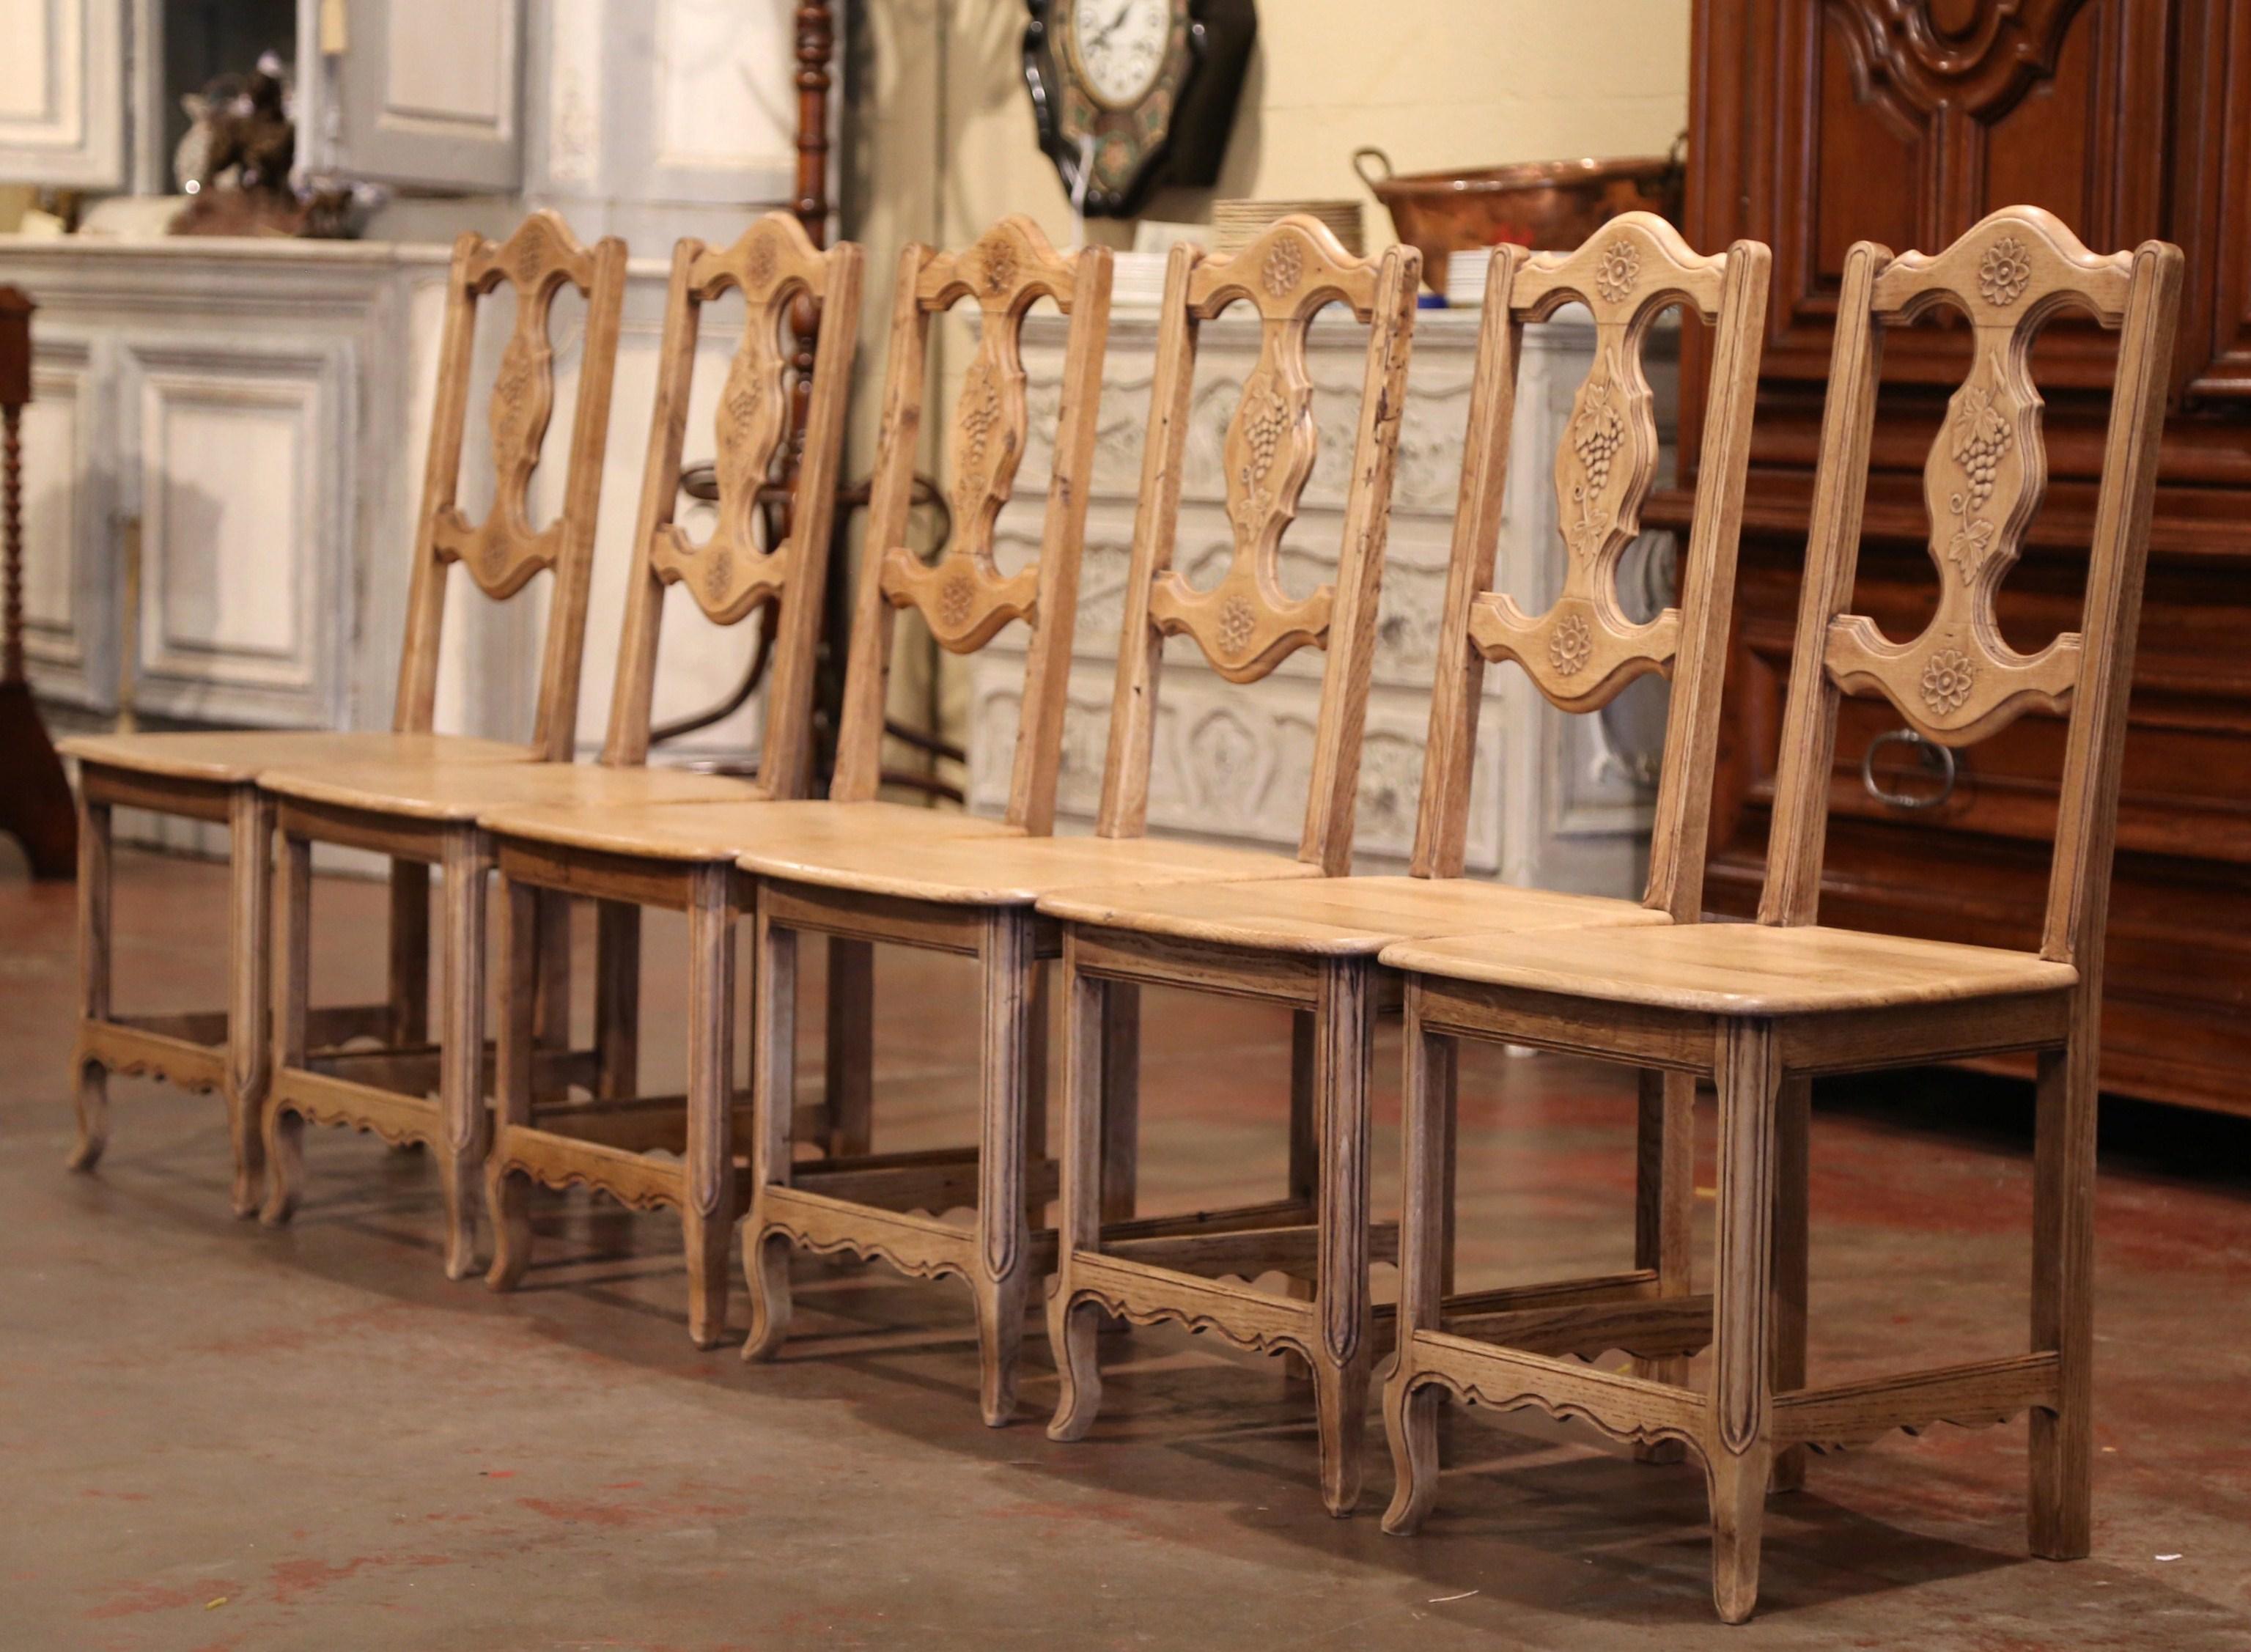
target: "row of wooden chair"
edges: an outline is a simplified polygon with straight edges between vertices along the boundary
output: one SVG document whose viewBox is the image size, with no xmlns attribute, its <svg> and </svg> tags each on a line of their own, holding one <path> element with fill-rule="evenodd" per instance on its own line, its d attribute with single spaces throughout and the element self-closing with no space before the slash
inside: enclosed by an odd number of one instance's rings
<svg viewBox="0 0 2251 1652">
<path fill-rule="evenodd" d="M 1571 254 L 1499 250 L 1490 272 L 1409 876 L 1349 876 L 1359 755 L 1417 277 L 1416 256 L 1347 254 L 1316 223 L 1287 219 L 1230 257 L 1173 252 L 1167 270 L 1099 817 L 1091 837 L 1051 834 L 1107 314 L 1109 256 L 1059 253 L 1012 218 L 958 252 L 902 256 L 835 775 L 828 799 L 805 799 L 820 600 L 861 266 L 857 248 L 814 249 L 788 218 L 761 218 L 733 247 L 676 249 L 609 734 L 597 764 L 570 757 L 624 248 L 535 215 L 506 244 L 465 238 L 454 269 L 395 733 L 138 736 L 73 743 L 82 770 L 83 1001 L 78 1164 L 91 1165 L 107 1134 L 104 1075 L 150 1071 L 226 1099 L 244 1212 L 286 1219 L 302 1180 L 303 1123 L 338 1123 L 435 1152 L 446 1192 L 446 1268 L 464 1277 L 478 1262 L 476 1208 L 494 1230 L 488 1282 L 515 1284 L 529 1261 L 528 1182 L 681 1213 L 691 1332 L 710 1346 L 726 1329 L 729 1249 L 739 1225 L 751 1311 L 746 1356 L 770 1357 L 787 1334 L 794 1252 L 875 1258 L 971 1286 L 980 1334 L 980 1401 L 989 1424 L 1015 1411 L 1015 1371 L 1035 1282 L 1051 1275 L 1047 1309 L 1063 1392 L 1050 1436 L 1084 1434 L 1100 1393 L 1095 1332 L 1104 1319 L 1177 1323 L 1305 1363 L 1312 1375 L 1327 1505 L 1351 1511 L 1360 1493 L 1360 1431 L 1379 1353 L 1392 1352 L 1382 1407 L 1399 1472 L 1388 1530 L 1411 1528 L 1436 1490 L 1436 1405 L 1442 1396 L 1583 1419 L 1652 1458 L 1693 1449 L 1706 1469 L 1715 1528 L 1714 1596 L 1723 1616 L 1749 1615 L 1764 1496 L 1799 1483 L 1809 1448 L 1934 1422 L 2033 1417 L 2032 1548 L 2052 1557 L 2088 1547 L 2088 1317 L 2099 969 L 2124 706 L 2181 260 L 2162 243 L 2097 257 L 2035 209 L 1993 214 L 1942 253 L 1899 255 L 1861 243 L 1846 270 L 1780 771 L 1767 895 L 1756 925 L 1698 923 L 1733 574 L 1770 257 L 1763 245 L 1702 257 L 1646 215 L 1616 218 Z M 2030 1352 L 1825 1389 L 1805 1386 L 1806 1105 L 1815 1075 L 2030 1049 L 2040 1071 Z M 1820 927 L 1816 909 L 1841 693 L 1875 693 L 1925 740 L 1960 746 L 2031 708 L 2068 715 L 2050 918 L 2039 954 L 1900 939 Z M 1453 1286 L 1454 1051 L 1463 1037 L 1595 1054 L 1641 1068 L 1635 1267 L 1621 1274 L 1472 1294 Z M 1553 894 L 1465 877 L 1475 725 L 1486 664 L 1513 660 L 1552 704 L 1572 713 L 1653 671 L 1673 679 L 1647 888 L 1640 901 Z M 1293 1012 L 1289 1186 L 1271 1204 L 1185 1217 L 1137 1213 L 1139 1001 L 1152 984 L 1278 1002 Z M 1166 639 L 1192 638 L 1217 674 L 1249 684 L 1306 646 L 1324 651 L 1304 833 L 1295 857 L 1145 836 Z M 2022 655 L 2001 638 L 1995 589 L 2016 557 L 2046 485 L 2029 347 L 2067 309 L 2123 331 L 2081 629 Z M 225 1014 L 126 1018 L 110 1004 L 110 811 L 135 805 L 231 823 L 233 908 Z M 1848 612 L 1883 330 L 1944 307 L 1965 321 L 1972 367 L 1929 453 L 1936 615 L 1912 642 Z M 893 617 L 918 612 L 940 646 L 967 654 L 1020 620 L 1029 647 L 1007 813 L 998 820 L 881 801 L 876 794 Z M 871 947 L 876 941 L 974 957 L 982 970 L 978 1140 L 959 1151 L 877 1153 L 873 1141 Z M 653 685 L 667 586 L 716 623 L 778 607 L 772 679 L 755 782 L 648 767 Z M 1533 619 L 1491 589 L 1521 328 L 1576 302 L 1592 313 L 1596 350 L 1558 447 L 1563 591 Z M 448 563 L 503 598 L 553 572 L 545 671 L 528 750 L 432 734 Z M 1642 349 L 1659 314 L 1675 307 L 1709 331 L 1709 389 L 1679 607 L 1635 624 L 1621 606 L 1617 571 L 1657 475 L 1659 444 Z M 1278 581 L 1278 554 L 1316 456 L 1306 337 L 1313 318 L 1341 304 L 1368 329 L 1334 577 L 1293 599 Z M 1247 303 L 1260 321 L 1260 349 L 1228 427 L 1222 463 L 1234 556 L 1222 579 L 1199 591 L 1173 568 L 1199 322 Z M 392 859 L 391 990 L 385 1004 L 308 1007 L 311 846 L 343 844 Z M 981 330 L 951 419 L 953 536 L 926 563 L 904 548 L 932 316 L 967 300 Z M 1042 298 L 1070 318 L 1040 553 L 1004 572 L 993 550 L 1029 432 L 1021 341 L 1025 314 Z M 731 287 L 748 301 L 720 402 L 712 536 L 696 544 L 673 522 L 700 306 Z M 689 917 L 686 1095 L 636 1093 L 641 910 Z M 455 508 L 476 299 L 505 281 L 519 294 L 492 402 L 493 513 L 480 526 Z M 554 398 L 546 307 L 565 282 L 589 301 L 563 513 L 543 531 L 524 504 Z M 1403 1009 L 1407 1043 L 1406 1188 L 1399 1224 L 1373 1221 L 1368 1111 L 1375 1016 Z M 787 540 L 763 545 L 753 526 L 758 490 L 783 473 L 791 426 L 785 327 L 792 306 L 818 305 L 821 324 Z M 1691 1245 L 1694 1096 L 1700 1079 L 1720 1096 L 1717 1265 L 1710 1290 L 1694 1291 Z M 828 938 L 825 1095 L 800 1105 L 794 1077 L 800 935 Z M 566 903 L 599 907 L 593 1040 L 571 1038 Z M 1066 1098 L 1059 1160 L 1045 1142 L 1043 964 L 1060 962 Z M 754 923 L 747 1105 L 733 1080 L 736 927 Z M 438 1036 L 429 1035 L 428 867 L 445 867 Z M 488 872 L 496 872 L 500 1026 L 484 1029 Z M 1372 1303 L 1371 1264 L 1397 1261 L 1396 1310 Z"/>
</svg>

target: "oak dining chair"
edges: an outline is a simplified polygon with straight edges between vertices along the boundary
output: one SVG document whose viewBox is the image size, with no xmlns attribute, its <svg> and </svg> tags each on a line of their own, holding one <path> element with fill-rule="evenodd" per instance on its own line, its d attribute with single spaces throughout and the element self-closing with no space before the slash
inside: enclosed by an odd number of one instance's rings
<svg viewBox="0 0 2251 1652">
<path fill-rule="evenodd" d="M 959 1277 L 971 1287 L 979 1339 L 980 1413 L 990 1427 L 1011 1420 L 1029 1292 L 1050 1265 L 1054 1236 L 1042 1220 L 1056 1183 L 1046 1148 L 1042 966 L 1058 954 L 1058 930 L 1034 909 L 1046 891 L 1100 880 L 1146 883 L 1295 878 L 1341 870 L 1347 852 L 1418 265 L 1414 252 L 1396 247 L 1372 259 L 1349 255 L 1316 220 L 1289 217 L 1229 258 L 1176 246 L 1167 265 L 1099 818 L 1094 836 L 935 844 L 909 857 L 877 847 L 764 841 L 740 862 L 756 878 L 753 1188 L 743 1239 L 753 1318 L 745 1358 L 772 1357 L 791 1322 L 790 1260 L 796 1251 L 880 1258 L 915 1278 Z M 973 957 L 980 965 L 980 1070 L 976 1144 L 841 1185 L 805 1178 L 793 1144 L 794 947 L 807 931 L 871 937 Z M 1226 681 L 1254 684 L 1302 646 L 1325 650 L 1303 835 L 1298 856 L 1146 837 L 1145 827 L 1163 642 L 1186 635 Z M 1318 437 L 1306 355 L 1307 328 L 1330 305 L 1344 306 L 1368 331 L 1334 582 L 1294 600 L 1278 584 L 1278 550 L 1313 467 Z M 1232 556 L 1215 585 L 1195 590 L 1174 567 L 1200 325 L 1240 302 L 1257 315 L 1261 344 L 1222 442 Z M 883 605 L 863 597 L 861 647 L 871 647 Z M 1146 1224 L 1147 1237 L 1194 1229 L 1193 1222 Z M 947 1219 L 959 1206 L 974 1208 L 967 1226 Z"/>
<path fill-rule="evenodd" d="M 1701 258 L 1659 217 L 1637 212 L 1611 219 L 1571 254 L 1498 248 L 1488 274 L 1412 861 L 1408 876 L 1331 876 L 1296 882 L 1127 890 L 1094 887 L 1050 895 L 1039 910 L 1062 924 L 1067 1085 L 1060 1249 L 1049 1317 L 1062 1388 L 1049 1436 L 1084 1438 L 1100 1403 L 1096 1328 L 1106 1316 L 1145 1324 L 1175 1319 L 1252 1351 L 1297 1356 L 1311 1369 L 1319 1428 L 1321 1493 L 1332 1513 L 1350 1513 L 1361 1490 L 1361 1436 L 1380 1329 L 1371 1305 L 1370 1262 L 1392 1259 L 1396 1229 L 1369 1223 L 1370 1069 L 1376 1013 L 1398 1002 L 1398 982 L 1376 959 L 1393 941 L 1474 930 L 1500 935 L 1695 920 L 1700 896 L 1712 766 L 1770 253 L 1754 242 Z M 1131 1207 L 1134 1123 L 1103 1095 L 1102 1070 L 1134 1054 L 1112 1048 L 1112 997 L 1155 984 L 1285 1005 L 1293 1013 L 1290 1177 L 1284 1202 L 1225 1231 L 1117 1242 L 1101 1230 L 1109 1206 Z M 1647 884 L 1640 901 L 1518 888 L 1464 874 L 1472 764 L 1486 663 L 1510 660 L 1562 711 L 1593 714 L 1643 674 L 1668 674 L 1673 692 Z M 1555 458 L 1562 594 L 1537 619 L 1491 586 L 1501 521 L 1522 330 L 1572 303 L 1591 312 L 1596 343 Z M 1659 471 L 1659 437 L 1643 350 L 1659 317 L 1677 306 L 1711 328 L 1713 367 L 1681 605 L 1635 624 L 1620 606 L 1619 570 Z M 1650 1074 L 1643 1089 L 1636 1270 L 1600 1288 L 1670 1295 L 1686 1291 L 1692 1090 Z M 1449 1310 L 1493 1314 L 1569 1300 L 1569 1286 L 1460 1297 Z M 1254 1282 L 1276 1273 L 1289 1283 L 1286 1297 Z"/>
<path fill-rule="evenodd" d="M 156 732 L 78 736 L 63 743 L 80 767 L 80 1026 L 73 1061 L 78 1130 L 72 1165 L 91 1171 L 108 1139 L 107 1076 L 113 1072 L 154 1075 L 195 1092 L 218 1091 L 225 1106 L 233 1154 L 232 1202 L 238 1216 L 258 1211 L 266 1165 L 259 1122 L 270 1075 L 270 959 L 274 805 L 254 785 L 260 773 L 278 764 L 406 759 L 444 765 L 555 759 L 567 754 L 575 717 L 588 577 L 626 261 L 625 243 L 612 237 L 583 249 L 558 216 L 534 212 L 503 243 L 466 233 L 456 243 L 445 282 L 446 308 L 392 729 L 387 731 L 250 730 Z M 478 309 L 504 284 L 515 291 L 517 322 L 489 404 L 495 464 L 503 496 L 522 497 L 552 408 L 545 339 L 548 311 L 564 286 L 575 287 L 586 300 L 584 341 L 561 513 L 542 540 L 554 577 L 534 731 L 529 745 L 433 733 L 447 564 L 499 543 L 462 523 L 456 510 Z M 114 1008 L 111 942 L 113 811 L 121 806 L 225 825 L 231 853 L 226 1008 L 170 1015 L 124 1014 Z M 426 866 L 398 861 L 391 872 L 386 1001 L 314 1011 L 305 1029 L 308 1047 L 324 1050 L 366 1038 L 405 1052 L 426 1041 L 430 903 Z M 488 595 L 504 600 L 525 582 L 495 583 L 472 565 Z"/>
<path fill-rule="evenodd" d="M 675 247 L 608 735 L 599 761 L 467 768 L 403 762 L 274 769 L 260 778 L 260 791 L 274 799 L 282 858 L 279 1012 L 274 1075 L 263 1118 L 272 1172 L 267 1219 L 287 1221 L 301 1192 L 304 1123 L 344 1125 L 435 1151 L 445 1198 L 447 1273 L 460 1279 L 474 1269 L 487 1142 L 486 886 L 494 851 L 477 816 L 491 807 L 544 804 L 604 812 L 670 800 L 737 801 L 802 791 L 809 770 L 811 684 L 859 294 L 861 250 L 848 243 L 822 253 L 788 213 L 765 215 L 724 250 L 689 238 Z M 440 1026 L 435 1047 L 406 1058 L 393 1053 L 311 1054 L 308 1047 L 311 845 L 318 840 L 443 867 Z M 711 622 L 732 626 L 767 604 L 780 604 L 772 685 L 758 782 L 647 764 L 660 628 L 668 587 L 677 583 Z M 606 909 L 598 923 L 595 1035 L 590 1049 L 571 1049 L 569 1000 L 552 1001 L 545 984 L 568 976 L 568 892 L 555 893 L 533 938 L 510 929 L 509 944 L 529 948 L 540 979 L 525 988 L 525 1012 L 542 1021 L 535 1089 L 561 1104 L 574 1083 L 605 1097 L 630 1086 L 636 1041 L 638 932 Z M 719 394 L 714 432 L 719 494 L 713 537 L 698 545 L 675 524 L 684 427 L 703 305 L 732 289 L 744 296 L 744 328 Z M 783 471 L 790 439 L 794 349 L 782 342 L 793 307 L 804 301 L 823 319 L 810 373 L 805 437 L 791 481 L 790 536 L 763 549 L 757 533 L 761 489 Z M 523 525 L 520 508 L 488 564 L 495 577 L 521 578 L 547 553 Z"/>
<path fill-rule="evenodd" d="M 898 265 L 876 460 L 833 781 L 828 799 L 606 810 L 516 808 L 488 814 L 501 877 L 506 1013 L 498 1031 L 497 1128 L 488 1170 L 498 1244 L 488 1282 L 502 1290 L 518 1284 L 532 1255 L 528 1184 L 580 1185 L 633 1206 L 671 1206 L 682 1218 L 693 1341 L 711 1347 L 725 1334 L 733 1233 L 749 1188 L 738 1173 L 738 1125 L 748 1123 L 735 1093 L 737 923 L 753 899 L 738 860 L 750 844 L 775 838 L 801 849 L 865 845 L 890 861 L 913 862 L 953 837 L 1008 842 L 1049 832 L 1098 394 L 1109 320 L 1110 253 L 1095 247 L 1059 254 L 1029 218 L 1013 217 L 955 252 L 908 245 Z M 550 1121 L 531 1112 L 534 1026 L 526 1005 L 532 891 L 558 888 L 600 899 L 621 927 L 651 905 L 687 912 L 689 951 L 686 1092 Z M 1018 618 L 1033 630 L 1008 814 L 995 820 L 878 798 L 894 606 L 916 608 L 942 646 L 972 653 Z M 873 935 L 845 924 L 830 939 L 827 1097 L 803 1119 L 829 1154 L 803 1172 L 808 1184 L 883 1185 L 917 1173 L 920 1160 L 869 1154 Z M 993 522 L 1010 494 L 1029 431 L 1021 345 L 1027 315 L 1044 298 L 1067 315 L 1069 334 L 1039 553 L 1035 562 L 1003 577 L 992 559 Z M 952 538 L 933 563 L 906 549 L 934 322 L 966 301 L 979 316 L 980 341 L 956 398 L 951 426 Z"/>
<path fill-rule="evenodd" d="M 1413 1530 L 1436 1494 L 1439 1398 L 1583 1419 L 1615 1440 L 1680 1441 L 1703 1460 L 1712 1510 L 1714 1601 L 1727 1621 L 1748 1619 L 1756 1600 L 1765 1497 L 1798 1481 L 1804 1450 L 1859 1446 L 1896 1428 L 1990 1425 L 2030 1412 L 2030 1548 L 2047 1559 L 2083 1557 L 2089 1550 L 2092 1228 L 2102 944 L 2123 732 L 2183 256 L 2164 242 L 2097 257 L 2046 211 L 2016 206 L 1993 213 L 1934 256 L 1856 243 L 1846 255 L 1759 921 L 1526 938 L 1416 940 L 1387 948 L 1382 962 L 1406 973 L 1406 1160 L 1397 1358 L 1382 1400 L 1399 1480 L 1386 1529 Z M 1806 1374 L 1809 1082 L 1813 1076 L 2029 1052 L 2037 1066 L 2030 1339 L 2025 1353 L 1814 1386 Z M 1709 1295 L 1595 1303 L 1513 1324 L 1458 1324 L 1440 1300 L 1455 1041 L 1465 1037 L 1572 1052 L 1714 1081 L 1718 1091 L 1715 1267 Z M 1818 922 L 1839 698 L 1878 695 L 1917 736 L 1951 751 L 1988 736 L 2027 712 L 2064 717 L 2048 902 L 2037 951 L 1860 933 Z M 2033 342 L 2047 321 L 2074 312 L 2122 332 L 2079 627 L 2026 654 L 2004 638 L 1994 604 L 2047 487 Z M 1920 635 L 1897 642 L 1852 605 L 1883 334 L 1934 311 L 1952 312 L 1969 364 L 1925 462 L 1924 487 L 1938 599 Z M 1701 1383 L 1667 1382 L 1561 1358 L 1640 1338 L 1711 1347 Z"/>
</svg>

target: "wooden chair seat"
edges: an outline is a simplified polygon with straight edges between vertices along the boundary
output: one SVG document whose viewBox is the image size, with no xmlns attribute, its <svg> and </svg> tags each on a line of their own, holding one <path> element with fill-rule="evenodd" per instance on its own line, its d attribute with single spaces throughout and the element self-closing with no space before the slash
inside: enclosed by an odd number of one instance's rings
<svg viewBox="0 0 2251 1652">
<path fill-rule="evenodd" d="M 79 736 L 62 742 L 59 750 L 80 761 L 161 778 L 218 785 L 249 785 L 272 768 L 408 762 L 427 765 L 531 762 L 540 754 L 522 743 L 428 733 L 255 729 L 216 731 L 197 730 Z"/>
<path fill-rule="evenodd" d="M 692 862 L 734 861 L 754 844 L 783 836 L 805 854 L 883 842 L 892 854 L 919 854 L 938 840 L 1021 839 L 1024 833 L 1002 821 L 921 805 L 877 801 L 842 803 L 822 799 L 788 799 L 751 804 L 702 801 L 612 807 L 595 814 L 568 806 L 516 806 L 496 809 L 479 818 L 495 838 L 524 840 L 564 849 Z"/>
<path fill-rule="evenodd" d="M 685 770 L 582 764 L 474 764 L 418 763 L 368 763 L 271 770 L 260 777 L 261 790 L 286 799 L 419 820 L 473 822 L 489 811 L 512 805 L 608 809 L 685 801 L 747 803 L 762 800 L 765 791 L 755 782 Z"/>
<path fill-rule="evenodd" d="M 879 896 L 955 905 L 1029 907 L 1053 891 L 1098 884 L 1123 885 L 1302 879 L 1318 876 L 1319 867 L 1282 854 L 1173 840 L 1081 837 L 970 838 L 933 841 L 885 832 L 841 841 L 834 832 L 800 840 L 782 833 L 745 850 L 737 865 L 753 874 Z"/>
<path fill-rule="evenodd" d="M 2026 953 L 1820 926 L 1791 927 L 1711 923 L 1645 931 L 1547 935 L 1500 944 L 1490 937 L 1466 936 L 1403 942 L 1383 950 L 1382 963 L 1401 970 L 1518 989 L 1697 1013 L 1765 1018 L 2063 992 L 2077 985 L 2076 968 Z"/>
<path fill-rule="evenodd" d="M 1529 932 L 1666 923 L 1668 916 L 1631 900 L 1517 888 L 1478 879 L 1393 876 L 1302 879 L 1276 887 L 1271 881 L 1135 888 L 1105 886 L 1070 889 L 1042 897 L 1039 909 L 1051 917 L 1105 929 L 1249 949 L 1329 957 L 1375 955 L 1395 943 L 1427 937 Z"/>
</svg>

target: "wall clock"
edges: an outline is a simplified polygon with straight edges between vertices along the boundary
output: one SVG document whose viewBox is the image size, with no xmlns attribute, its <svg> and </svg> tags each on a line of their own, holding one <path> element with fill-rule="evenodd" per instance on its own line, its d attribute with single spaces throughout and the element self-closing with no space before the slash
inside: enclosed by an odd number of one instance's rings
<svg viewBox="0 0 2251 1652">
<path fill-rule="evenodd" d="M 1257 31 L 1253 0 L 1027 0 L 1031 17 L 1023 40 L 1024 71 L 1042 145 L 1075 197 L 1084 184 L 1084 211 L 1091 216 L 1128 217 L 1159 184 L 1207 185 L 1216 181 Z"/>
</svg>

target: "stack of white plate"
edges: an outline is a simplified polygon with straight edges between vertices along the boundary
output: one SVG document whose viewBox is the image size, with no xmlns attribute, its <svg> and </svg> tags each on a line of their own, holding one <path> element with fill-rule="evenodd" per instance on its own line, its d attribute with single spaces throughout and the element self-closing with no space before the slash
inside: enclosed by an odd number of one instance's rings
<svg viewBox="0 0 2251 1652">
<path fill-rule="evenodd" d="M 1161 252 L 1121 252 L 1114 254 L 1112 297 L 1113 308 L 1131 307 L 1153 309 L 1161 306 L 1168 255 Z"/>
<path fill-rule="evenodd" d="M 1455 251 L 1448 255 L 1445 286 L 1446 301 L 1451 308 L 1481 308 L 1493 252 L 1491 247 Z"/>
<path fill-rule="evenodd" d="M 1358 257 L 1363 251 L 1361 204 L 1356 200 L 1220 200 L 1213 203 L 1212 251 L 1230 254 L 1251 242 L 1275 221 L 1295 213 L 1312 217 L 1327 226 L 1347 252 Z"/>
</svg>

